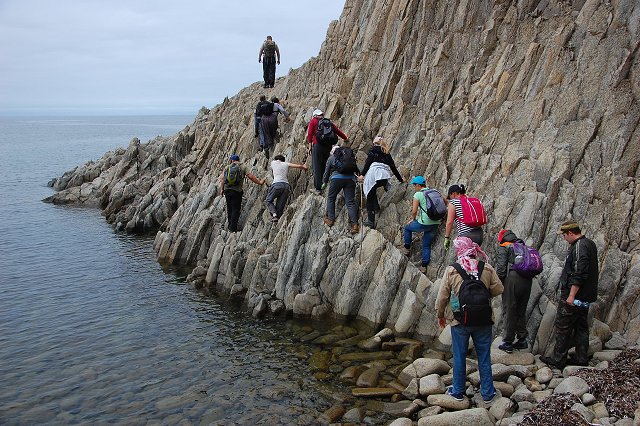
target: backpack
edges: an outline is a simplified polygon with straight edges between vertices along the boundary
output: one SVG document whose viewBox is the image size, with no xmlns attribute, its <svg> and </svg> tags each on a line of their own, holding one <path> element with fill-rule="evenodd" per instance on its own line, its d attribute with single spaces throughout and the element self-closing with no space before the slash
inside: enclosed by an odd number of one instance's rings
<svg viewBox="0 0 640 426">
<path fill-rule="evenodd" d="M 234 162 L 228 165 L 225 169 L 224 177 L 226 185 L 231 186 L 238 186 L 242 181 L 244 177 L 240 164 Z"/>
<path fill-rule="evenodd" d="M 484 207 L 478 198 L 474 197 L 468 197 L 463 195 L 459 198 L 462 209 L 462 215 L 461 222 L 470 227 L 478 227 L 487 223 L 486 213 Z"/>
<path fill-rule="evenodd" d="M 334 154 L 336 170 L 342 174 L 348 174 L 358 172 L 355 156 L 351 148 L 347 147 L 339 147 Z"/>
<path fill-rule="evenodd" d="M 443 198 L 440 193 L 436 189 L 428 188 L 421 191 L 425 199 L 427 208 L 426 212 L 419 203 L 420 208 L 425 212 L 430 219 L 435 221 L 443 219 L 447 214 L 448 210 Z"/>
<path fill-rule="evenodd" d="M 319 119 L 316 132 L 316 139 L 319 144 L 328 146 L 336 144 L 338 140 L 337 134 L 335 132 L 333 124 L 330 120 L 326 118 L 322 118 L 320 121 Z"/>
<path fill-rule="evenodd" d="M 457 263 L 452 264 L 463 279 L 458 295 L 460 310 L 454 313 L 454 318 L 461 324 L 465 326 L 485 326 L 493 324 L 492 317 L 492 310 L 490 301 L 491 297 L 489 290 L 480 279 L 484 266 L 484 262 L 480 261 L 478 264 L 478 278 L 471 276 Z"/>
<path fill-rule="evenodd" d="M 270 57 L 275 55 L 275 52 L 276 44 L 274 41 L 270 40 L 266 40 L 264 43 L 263 48 L 263 55 L 266 57 Z"/>
<path fill-rule="evenodd" d="M 256 109 L 256 112 L 258 116 L 267 116 L 272 114 L 273 113 L 274 103 L 269 101 L 264 101 L 259 103 Z"/>
<path fill-rule="evenodd" d="M 540 254 L 537 250 L 519 241 L 515 241 L 512 245 L 515 255 L 515 262 L 511 265 L 511 269 L 517 272 L 521 276 L 525 278 L 532 278 L 540 274 L 543 270 L 543 266 Z"/>
</svg>

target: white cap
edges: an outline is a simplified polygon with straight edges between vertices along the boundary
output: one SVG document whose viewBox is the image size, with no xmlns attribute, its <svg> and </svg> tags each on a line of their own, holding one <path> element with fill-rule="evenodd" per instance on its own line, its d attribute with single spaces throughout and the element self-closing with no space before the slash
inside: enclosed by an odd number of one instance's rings
<svg viewBox="0 0 640 426">
<path fill-rule="evenodd" d="M 313 116 L 316 117 L 314 116 L 319 116 L 325 114 L 320 109 L 316 109 L 313 112 Z"/>
</svg>

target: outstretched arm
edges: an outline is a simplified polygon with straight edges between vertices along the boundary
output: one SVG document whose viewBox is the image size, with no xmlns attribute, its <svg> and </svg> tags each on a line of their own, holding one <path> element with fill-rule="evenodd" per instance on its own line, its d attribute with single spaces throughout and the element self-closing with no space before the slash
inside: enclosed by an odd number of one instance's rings
<svg viewBox="0 0 640 426">
<path fill-rule="evenodd" d="M 299 169 L 308 170 L 308 166 L 304 164 L 289 163 L 289 167 L 296 169 Z"/>
<path fill-rule="evenodd" d="M 277 63 L 279 66 L 280 62 L 280 54 L 279 49 L 276 43 L 275 45 L 275 50 L 277 57 Z"/>
<path fill-rule="evenodd" d="M 259 63 L 261 63 L 261 59 L 263 54 L 264 43 L 262 46 L 261 44 L 261 47 L 259 51 Z"/>
<path fill-rule="evenodd" d="M 266 182 L 265 181 L 264 179 L 258 179 L 257 177 L 250 173 L 247 173 L 246 175 L 250 180 L 256 184 L 261 185 L 262 185 Z"/>
</svg>

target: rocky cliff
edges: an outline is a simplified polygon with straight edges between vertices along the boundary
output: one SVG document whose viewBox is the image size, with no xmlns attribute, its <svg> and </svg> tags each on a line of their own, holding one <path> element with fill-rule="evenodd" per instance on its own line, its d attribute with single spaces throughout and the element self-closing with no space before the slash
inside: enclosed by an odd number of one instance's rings
<svg viewBox="0 0 640 426">
<path fill-rule="evenodd" d="M 352 237 L 347 231 L 346 212 L 339 201 L 338 221 L 332 229 L 322 223 L 324 199 L 310 192 L 310 175 L 297 170 L 289 173 L 294 196 L 278 224 L 271 224 L 262 202 L 267 189 L 246 183 L 240 234 L 227 234 L 224 202 L 215 183 L 230 154 L 236 151 L 259 178 L 271 174 L 253 136 L 253 108 L 260 94 L 277 95 L 294 119 L 281 125 L 277 151 L 293 162 L 307 162 L 305 132 L 313 108 L 320 107 L 344 130 L 362 162 L 373 136 L 382 135 L 392 143 L 392 153 L 404 176 L 423 174 L 431 185 L 444 191 L 451 183 L 463 183 L 486 204 L 489 216 L 484 246 L 491 257 L 498 230 L 506 226 L 542 252 L 546 270 L 535 282 L 529 308 L 529 329 L 539 351 L 546 350 L 555 313 L 556 287 L 567 247 L 554 231 L 567 218 L 577 219 L 599 248 L 600 271 L 599 299 L 590 313 L 632 343 L 640 340 L 640 229 L 638 176 L 640 160 L 640 4 L 634 0 L 535 0 L 373 1 L 347 0 L 341 18 L 331 24 L 319 55 L 277 81 L 274 90 L 253 84 L 210 110 L 202 109 L 193 123 L 173 138 L 161 138 L 106 154 L 100 161 L 82 166 L 51 183 L 59 191 L 49 201 L 97 203 L 117 228 L 135 232 L 158 230 L 154 244 L 160 262 L 195 266 L 193 280 L 242 296 L 256 315 L 285 310 L 298 314 L 318 316 L 332 312 L 341 316 L 358 316 L 431 341 L 439 337 L 433 306 L 440 275 L 454 255 L 442 249 L 442 230 L 434 242 L 432 262 L 425 275 L 417 270 L 418 243 L 409 259 L 396 250 L 401 241 L 401 225 L 407 221 L 411 190 L 397 183 L 382 198 L 378 227 Z"/>
</svg>

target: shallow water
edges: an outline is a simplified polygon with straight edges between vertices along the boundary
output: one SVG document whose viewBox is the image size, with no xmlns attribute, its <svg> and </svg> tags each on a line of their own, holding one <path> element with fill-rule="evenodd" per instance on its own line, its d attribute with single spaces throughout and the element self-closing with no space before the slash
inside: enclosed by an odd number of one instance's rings
<svg viewBox="0 0 640 426">
<path fill-rule="evenodd" d="M 152 248 L 153 237 L 130 236 L 114 232 L 97 209 L 49 205 L 40 201 L 53 192 L 45 185 L 51 178 L 117 147 L 124 146 L 136 135 L 144 142 L 158 134 L 173 134 L 189 123 L 190 117 L 92 117 L 88 118 L 1 118 L 0 125 L 0 287 L 0 424 L 85 424 L 89 423 L 144 424 L 148 423 L 241 424 L 308 424 L 333 402 L 332 397 L 349 389 L 313 378 L 307 358 L 316 348 L 295 338 L 299 325 L 294 320 L 254 320 L 239 306 L 185 285 L 181 271 L 160 268 Z"/>
</svg>

